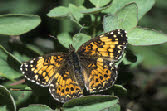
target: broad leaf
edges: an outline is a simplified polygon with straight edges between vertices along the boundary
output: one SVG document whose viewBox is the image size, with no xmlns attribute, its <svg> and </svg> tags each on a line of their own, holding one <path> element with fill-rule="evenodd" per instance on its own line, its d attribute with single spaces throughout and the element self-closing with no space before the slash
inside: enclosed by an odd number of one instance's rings
<svg viewBox="0 0 167 111">
<path fill-rule="evenodd" d="M 36 15 L 1 15 L 0 18 L 0 34 L 11 35 L 18 35 L 23 34 L 33 29 L 39 25 L 40 23 L 40 17 Z"/>
</svg>

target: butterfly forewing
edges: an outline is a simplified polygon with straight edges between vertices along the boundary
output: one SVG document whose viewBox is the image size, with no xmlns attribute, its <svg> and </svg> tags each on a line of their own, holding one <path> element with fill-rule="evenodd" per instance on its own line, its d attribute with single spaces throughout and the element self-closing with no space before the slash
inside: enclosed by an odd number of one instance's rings
<svg viewBox="0 0 167 111">
<path fill-rule="evenodd" d="M 103 34 L 97 37 L 90 40 L 81 46 L 80 47 L 77 52 L 79 53 L 81 59 L 82 57 L 85 58 L 91 58 L 89 57 L 95 58 L 93 57 L 98 58 L 100 57 L 105 58 L 109 58 L 107 59 L 118 61 L 122 55 L 123 51 L 126 46 L 127 42 L 126 31 L 125 31 L 121 29 L 118 29 L 114 30 L 110 32 Z"/>
<path fill-rule="evenodd" d="M 51 54 L 36 58 L 33 59 L 27 62 L 22 63 L 21 67 L 20 68 L 20 69 L 25 76 L 26 79 L 32 81 L 30 82 L 34 82 L 39 85 L 44 87 L 48 86 L 50 82 L 52 79 L 52 78 L 57 70 L 61 67 L 62 63 L 65 61 L 66 55 L 62 53 L 58 54 Z"/>
</svg>

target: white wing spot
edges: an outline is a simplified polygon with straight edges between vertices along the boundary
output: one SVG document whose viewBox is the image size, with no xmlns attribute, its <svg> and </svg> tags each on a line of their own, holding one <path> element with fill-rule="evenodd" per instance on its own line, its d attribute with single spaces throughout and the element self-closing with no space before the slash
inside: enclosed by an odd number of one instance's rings
<svg viewBox="0 0 167 111">
<path fill-rule="evenodd" d="M 25 63 L 25 67 L 28 67 L 27 63 L 26 65 Z"/>
<path fill-rule="evenodd" d="M 54 84 L 50 84 L 50 87 L 54 87 Z"/>
<path fill-rule="evenodd" d="M 31 60 L 30 63 L 34 63 L 34 60 Z"/>
</svg>

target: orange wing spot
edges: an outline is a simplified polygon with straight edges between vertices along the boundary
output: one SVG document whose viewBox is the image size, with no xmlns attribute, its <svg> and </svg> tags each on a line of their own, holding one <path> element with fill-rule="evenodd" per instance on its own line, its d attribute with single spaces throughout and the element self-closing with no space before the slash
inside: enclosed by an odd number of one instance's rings
<svg viewBox="0 0 167 111">
<path fill-rule="evenodd" d="M 54 73 L 54 69 L 52 68 L 49 72 L 48 76 L 49 74 L 49 77 L 52 77 Z"/>
<path fill-rule="evenodd" d="M 91 55 L 94 55 L 96 52 L 95 51 L 91 51 Z"/>
<path fill-rule="evenodd" d="M 38 72 L 39 74 L 43 74 L 41 73 L 44 71 L 40 70 Z"/>
<path fill-rule="evenodd" d="M 100 52 L 103 51 L 107 51 L 107 49 L 105 48 L 98 48 L 99 53 Z"/>
<path fill-rule="evenodd" d="M 53 64 L 55 63 L 54 56 L 51 56 L 50 63 Z"/>
<path fill-rule="evenodd" d="M 103 63 L 103 58 L 99 58 L 98 57 L 97 62 Z"/>
<path fill-rule="evenodd" d="M 93 49 L 97 49 L 99 47 L 95 44 L 93 44 Z"/>
<path fill-rule="evenodd" d="M 62 87 L 65 87 L 65 81 L 64 80 L 62 81 L 61 82 Z"/>
<path fill-rule="evenodd" d="M 69 76 L 65 74 L 64 77 L 68 77 Z"/>
<path fill-rule="evenodd" d="M 46 76 L 46 72 L 43 72 L 42 76 L 45 77 Z"/>
<path fill-rule="evenodd" d="M 103 45 L 103 48 L 108 49 L 110 46 L 110 44 L 107 44 Z"/>
<path fill-rule="evenodd" d="M 55 63 L 56 68 L 57 67 L 60 67 L 60 64 L 59 63 Z"/>
<path fill-rule="evenodd" d="M 106 42 L 104 43 L 108 45 L 109 44 L 118 44 L 118 41 L 113 41 L 115 42 L 111 41 Z"/>
<path fill-rule="evenodd" d="M 114 41 L 113 43 L 113 40 L 111 44 L 118 44 L 118 41 Z"/>
<path fill-rule="evenodd" d="M 89 64 L 88 67 L 91 67 L 92 65 L 93 64 Z"/>
<path fill-rule="evenodd" d="M 102 53 L 102 56 L 107 57 L 108 57 L 108 53 Z"/>
<path fill-rule="evenodd" d="M 110 57 L 113 58 L 113 56 L 114 58 L 113 53 L 109 53 Z"/>
<path fill-rule="evenodd" d="M 63 60 L 64 59 L 60 56 L 57 57 L 59 61 Z"/>
<path fill-rule="evenodd" d="M 109 52 L 113 52 L 113 49 L 111 48 L 108 49 Z"/>
<path fill-rule="evenodd" d="M 90 81 L 89 86 L 90 88 L 94 83 L 94 81 Z"/>
<path fill-rule="evenodd" d="M 105 41 L 108 40 L 108 37 L 104 37 L 100 38 L 101 41 Z"/>
<path fill-rule="evenodd" d="M 49 81 L 49 77 L 47 76 L 44 78 L 47 83 Z"/>
<path fill-rule="evenodd" d="M 50 72 L 50 70 L 55 66 L 51 65 L 46 69 L 46 72 Z"/>
<path fill-rule="evenodd" d="M 41 66 L 44 62 L 44 58 L 42 58 L 38 60 L 37 63 L 36 67 L 38 67 Z M 38 66 L 38 65 L 39 65 L 39 66 Z"/>
<path fill-rule="evenodd" d="M 73 81 L 71 79 L 67 79 L 66 82 L 67 86 L 68 85 Z"/>
<path fill-rule="evenodd" d="M 65 72 L 65 74 L 69 75 L 69 72 Z"/>
<path fill-rule="evenodd" d="M 112 44 L 111 43 L 110 48 L 114 49 L 112 48 L 115 48 L 115 46 L 116 45 Z"/>
</svg>

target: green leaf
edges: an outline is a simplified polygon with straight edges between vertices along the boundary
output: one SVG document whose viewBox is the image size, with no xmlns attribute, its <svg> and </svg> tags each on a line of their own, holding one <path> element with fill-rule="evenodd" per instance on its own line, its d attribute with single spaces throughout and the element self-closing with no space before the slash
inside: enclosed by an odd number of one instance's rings
<svg viewBox="0 0 167 111">
<path fill-rule="evenodd" d="M 36 15 L 1 15 L 0 18 L 0 34 L 11 35 L 18 35 L 23 34 L 33 29 L 39 25 L 40 23 L 40 17 Z"/>
<path fill-rule="evenodd" d="M 101 7 L 108 4 L 111 0 L 89 0 L 91 3 L 97 7 Z"/>
<path fill-rule="evenodd" d="M 63 45 L 65 48 L 69 48 L 69 44 L 72 44 L 72 40 L 71 36 L 67 33 L 62 33 L 64 34 L 59 34 L 57 37 L 59 41 L 59 43 Z"/>
<path fill-rule="evenodd" d="M 11 95 L 13 96 L 15 101 L 16 101 L 16 105 L 23 104 L 23 102 L 25 102 L 28 98 L 29 100 L 30 95 L 31 97 L 32 91 L 11 91 Z"/>
<path fill-rule="evenodd" d="M 86 97 L 82 97 L 75 99 L 74 99 L 70 101 L 65 103 L 64 106 L 64 111 L 90 111 L 94 110 L 97 111 L 105 109 L 109 107 L 112 107 L 116 105 L 117 103 L 118 105 L 118 99 L 117 97 L 109 96 L 84 96 Z M 117 109 L 116 111 L 118 111 Z"/>
<path fill-rule="evenodd" d="M 0 75 L 1 77 L 5 77 L 13 81 L 14 81 L 14 79 L 21 76 L 21 73 L 15 70 L 19 70 L 20 64 L 21 64 L 19 60 L 14 56 L 6 50 L 4 49 L 6 48 L 2 48 L 4 47 L 0 45 L 0 62 L 1 60 L 0 65 Z M 13 67 L 13 68 L 11 67 L 12 65 Z"/>
<path fill-rule="evenodd" d="M 103 10 L 104 10 L 110 7 L 112 5 L 110 4 L 104 7 L 99 7 L 87 9 L 86 8 L 82 10 L 81 9 L 81 13 L 86 14 L 94 14 L 102 11 Z"/>
<path fill-rule="evenodd" d="M 34 45 L 30 44 L 26 44 L 26 47 L 38 54 L 43 55 L 44 54 L 40 48 Z"/>
<path fill-rule="evenodd" d="M 111 90 L 109 90 L 114 92 L 114 94 L 116 94 L 118 96 L 122 96 L 127 94 L 127 89 L 121 85 L 116 84 L 115 83 L 113 87 L 111 87 Z"/>
<path fill-rule="evenodd" d="M 57 18 L 62 17 L 68 16 L 69 10 L 67 7 L 60 6 L 58 7 L 57 7 L 51 10 L 50 11 L 47 15 L 50 17 L 59 17 Z"/>
<path fill-rule="evenodd" d="M 69 4 L 69 8 L 71 19 L 73 19 L 79 21 L 83 16 L 83 14 L 79 11 L 83 8 L 82 7 L 78 7 L 72 4 Z"/>
<path fill-rule="evenodd" d="M 151 30 L 139 28 L 136 28 L 132 30 L 133 31 L 128 32 L 127 37 L 128 35 L 128 43 L 132 45 L 140 46 L 149 45 L 162 44 L 166 42 L 167 42 L 167 35 L 163 34 L 162 33 Z"/>
<path fill-rule="evenodd" d="M 86 14 L 94 14 L 102 11 L 103 10 L 104 10 L 109 7 L 103 7 L 101 8 L 93 8 L 89 9 L 81 10 L 81 13 Z"/>
<path fill-rule="evenodd" d="M 6 106 L 0 106 L 0 111 L 6 111 L 7 107 L 6 109 Z"/>
<path fill-rule="evenodd" d="M 165 67 L 163 66 L 167 64 L 166 58 L 167 54 L 166 50 L 167 44 L 167 43 L 165 44 L 150 46 L 131 46 L 130 48 L 136 55 L 138 59 L 136 60 L 140 62 L 140 65 L 141 63 L 144 67 L 153 69 L 153 67 Z"/>
<path fill-rule="evenodd" d="M 121 111 L 120 108 L 121 107 L 117 104 L 116 104 L 113 106 L 109 107 L 107 111 Z"/>
<path fill-rule="evenodd" d="M 76 50 L 83 44 L 92 38 L 91 37 L 91 36 L 85 34 L 79 33 L 80 34 L 75 34 L 73 38 L 73 45 Z"/>
<path fill-rule="evenodd" d="M 71 18 L 69 19 L 76 21 L 74 22 L 78 21 L 77 22 L 83 17 L 83 13 L 82 15 L 81 10 L 86 9 L 82 6 L 78 6 L 71 4 L 69 4 L 69 7 L 62 7 L 62 6 L 54 8 L 54 9 L 49 12 L 48 16 L 51 17 L 58 18 L 67 17 L 67 16 Z"/>
<path fill-rule="evenodd" d="M 104 31 L 107 32 L 108 32 L 115 29 L 126 29 L 128 31 L 133 28 L 137 26 L 137 7 L 135 3 L 132 3 L 127 5 L 119 11 L 118 10 L 117 14 L 105 17 L 104 18 L 104 22 L 103 27 L 104 25 Z"/>
<path fill-rule="evenodd" d="M 114 16 L 115 13 L 126 5 L 133 2 L 136 2 L 138 7 L 138 19 L 140 20 L 142 17 L 144 15 L 150 10 L 155 3 L 155 0 L 113 0 L 111 7 L 110 7 L 107 9 L 102 12 L 104 12 L 109 14 L 113 14 Z"/>
<path fill-rule="evenodd" d="M 10 111 L 16 111 L 16 107 L 15 102 L 9 91 L 4 87 L 1 85 L 0 86 L 0 99 L 1 97 L 0 104 L 2 106 L 6 106 L 6 109 Z"/>
<path fill-rule="evenodd" d="M 53 111 L 49 106 L 43 105 L 29 105 L 28 107 L 22 108 L 18 111 Z"/>
</svg>

